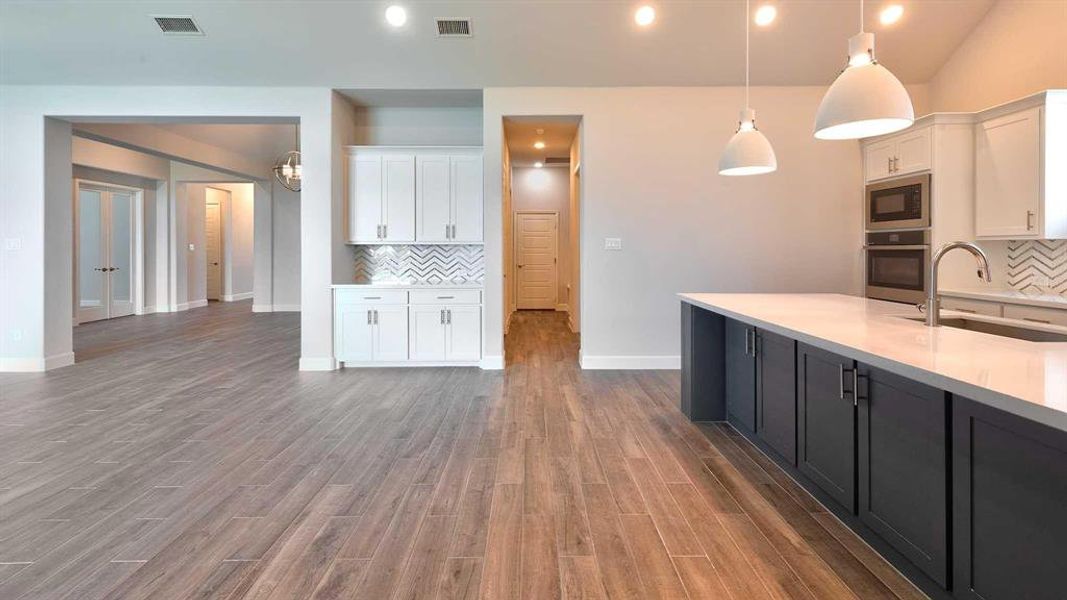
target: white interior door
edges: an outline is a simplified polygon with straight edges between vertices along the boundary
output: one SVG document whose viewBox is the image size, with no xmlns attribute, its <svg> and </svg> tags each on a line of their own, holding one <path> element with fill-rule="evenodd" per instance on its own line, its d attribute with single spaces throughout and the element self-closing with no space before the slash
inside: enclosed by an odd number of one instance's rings
<svg viewBox="0 0 1067 600">
<path fill-rule="evenodd" d="M 558 215 L 553 212 L 517 212 L 515 216 L 516 270 L 516 305 L 518 309 L 555 309 L 558 286 L 557 267 L 557 228 Z"/>
<path fill-rule="evenodd" d="M 135 242 L 135 194 L 127 190 L 112 190 L 107 195 L 109 267 L 107 272 L 109 293 L 108 318 L 113 318 L 131 315 L 135 313 L 135 262 L 134 258 Z"/>
<path fill-rule="evenodd" d="M 205 206 L 205 243 L 206 267 L 206 297 L 210 300 L 220 300 L 222 292 L 222 264 L 221 219 L 221 204 L 214 202 L 208 202 Z"/>
<path fill-rule="evenodd" d="M 107 246 L 106 191 L 79 185 L 77 210 L 78 220 L 78 322 L 87 322 L 108 318 L 108 251 Z"/>
</svg>

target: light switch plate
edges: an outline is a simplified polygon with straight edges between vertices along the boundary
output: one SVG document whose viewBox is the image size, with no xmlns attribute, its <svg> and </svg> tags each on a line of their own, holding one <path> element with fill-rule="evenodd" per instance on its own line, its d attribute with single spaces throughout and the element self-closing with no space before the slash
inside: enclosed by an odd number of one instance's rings
<svg viewBox="0 0 1067 600">
<path fill-rule="evenodd" d="M 604 250 L 622 250 L 622 238 L 605 238 L 604 243 Z"/>
<path fill-rule="evenodd" d="M 4 249 L 7 251 L 17 251 L 21 250 L 22 244 L 22 238 L 17 237 L 15 238 L 4 238 Z"/>
</svg>

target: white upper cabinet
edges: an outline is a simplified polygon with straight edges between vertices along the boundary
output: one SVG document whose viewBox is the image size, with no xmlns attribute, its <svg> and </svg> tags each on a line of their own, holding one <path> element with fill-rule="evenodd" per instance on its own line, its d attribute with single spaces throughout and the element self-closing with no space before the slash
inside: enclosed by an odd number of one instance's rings
<svg viewBox="0 0 1067 600">
<path fill-rule="evenodd" d="M 878 138 L 864 144 L 865 181 L 869 182 L 881 179 L 905 175 L 931 169 L 932 132 L 930 127 L 921 127 L 888 137 Z"/>
<path fill-rule="evenodd" d="M 348 172 L 348 242 L 358 244 L 397 243 L 479 243 L 483 240 L 482 152 L 480 148 L 419 148 L 407 149 L 355 147 L 349 149 Z"/>
<path fill-rule="evenodd" d="M 977 237 L 989 239 L 1067 239 L 1067 94 L 1050 91 L 1038 96 L 1041 101 L 1036 105 L 1005 114 L 1003 110 L 993 110 L 989 118 L 981 119 L 975 129 L 975 228 Z"/>
</svg>

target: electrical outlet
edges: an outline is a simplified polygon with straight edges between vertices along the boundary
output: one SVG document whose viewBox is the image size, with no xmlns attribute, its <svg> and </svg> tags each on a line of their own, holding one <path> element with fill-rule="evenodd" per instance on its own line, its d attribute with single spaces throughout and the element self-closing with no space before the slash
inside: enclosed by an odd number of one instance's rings
<svg viewBox="0 0 1067 600">
<path fill-rule="evenodd" d="M 22 340 L 23 336 L 22 330 L 18 328 L 10 328 L 9 331 L 9 339 L 14 342 L 18 342 Z"/>
<path fill-rule="evenodd" d="M 22 246 L 22 238 L 15 237 L 17 238 L 4 238 L 4 250 L 9 251 L 20 251 Z"/>
<path fill-rule="evenodd" d="M 621 238 L 605 238 L 604 243 L 604 250 L 622 250 L 622 242 Z"/>
</svg>

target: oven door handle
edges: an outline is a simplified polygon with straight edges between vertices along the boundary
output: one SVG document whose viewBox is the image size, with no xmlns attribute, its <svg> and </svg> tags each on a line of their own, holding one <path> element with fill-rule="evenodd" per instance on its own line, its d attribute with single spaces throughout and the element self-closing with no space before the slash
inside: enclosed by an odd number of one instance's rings
<svg viewBox="0 0 1067 600">
<path fill-rule="evenodd" d="M 862 249 L 869 250 L 927 250 L 931 247 L 927 245 L 864 245 Z"/>
</svg>

